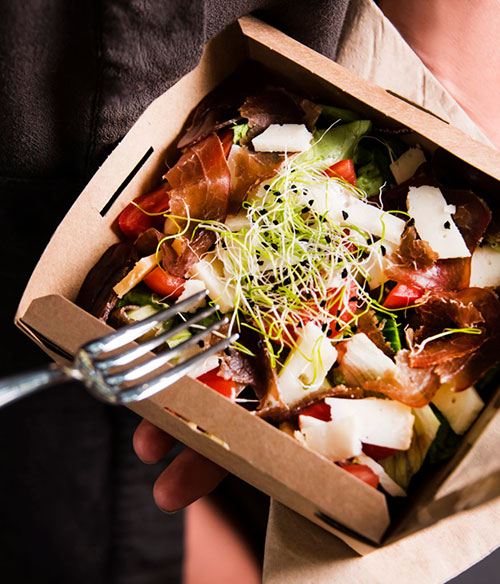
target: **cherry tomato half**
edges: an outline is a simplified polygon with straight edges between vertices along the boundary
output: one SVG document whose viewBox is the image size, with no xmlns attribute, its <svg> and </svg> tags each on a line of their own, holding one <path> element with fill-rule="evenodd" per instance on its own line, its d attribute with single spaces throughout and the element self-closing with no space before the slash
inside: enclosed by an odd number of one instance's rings
<svg viewBox="0 0 500 584">
<path fill-rule="evenodd" d="M 155 293 L 162 297 L 178 298 L 182 294 L 184 287 L 185 279 L 180 277 L 173 276 L 163 269 L 159 267 L 155 267 L 142 281 Z"/>
<path fill-rule="evenodd" d="M 396 286 L 390 291 L 383 304 L 384 307 L 392 309 L 404 308 L 413 304 L 426 292 L 423 289 L 403 284 L 396 284 Z"/>
<path fill-rule="evenodd" d="M 377 488 L 379 482 L 379 478 L 377 474 L 366 465 L 358 464 L 352 464 L 350 465 L 342 466 L 343 469 L 352 474 L 372 487 Z"/>
<path fill-rule="evenodd" d="M 205 373 L 197 378 L 198 380 L 229 399 L 234 402 L 236 398 L 236 385 L 234 381 L 225 379 L 218 375 L 219 368 L 215 368 Z"/>
<path fill-rule="evenodd" d="M 354 186 L 356 186 L 356 175 L 353 162 L 351 159 L 344 159 L 334 164 L 329 167 L 324 171 L 327 176 L 332 177 L 338 177 L 342 178 Z"/>
<path fill-rule="evenodd" d="M 163 216 L 152 216 L 144 213 L 141 209 L 150 213 L 160 213 L 169 209 L 169 197 L 168 193 L 169 187 L 167 183 L 163 183 L 160 187 L 148 193 L 141 195 L 133 200 L 136 205 L 129 203 L 121 213 L 118 219 L 118 224 L 121 230 L 126 237 L 133 239 L 149 228 L 154 226 L 161 227 L 164 221 Z"/>
</svg>

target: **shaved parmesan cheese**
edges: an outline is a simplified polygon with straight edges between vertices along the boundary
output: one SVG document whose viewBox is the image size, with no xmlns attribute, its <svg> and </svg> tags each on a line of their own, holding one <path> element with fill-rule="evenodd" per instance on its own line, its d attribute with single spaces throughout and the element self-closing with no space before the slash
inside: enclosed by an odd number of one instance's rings
<svg viewBox="0 0 500 584">
<path fill-rule="evenodd" d="M 496 287 L 500 286 L 500 251 L 488 246 L 484 246 L 476 249 L 472 255 L 471 262 L 471 266 L 470 287 Z"/>
<path fill-rule="evenodd" d="M 384 271 L 385 268 L 388 264 L 388 258 L 395 250 L 395 246 L 384 239 L 383 242 L 380 240 L 374 243 L 367 245 L 366 250 L 369 254 L 367 258 L 361 264 L 361 266 L 367 275 L 367 281 L 371 290 L 374 290 L 387 280 Z"/>
<path fill-rule="evenodd" d="M 439 188 L 425 185 L 418 187 L 410 187 L 407 199 L 408 214 L 414 219 L 416 229 L 421 239 L 427 241 L 431 247 L 438 255 L 440 259 L 467 257 L 471 255 L 460 232 L 453 220 L 452 215 L 455 211 L 455 207 L 447 203 Z"/>
<path fill-rule="evenodd" d="M 354 417 L 359 421 L 361 442 L 402 450 L 407 450 L 411 443 L 414 418 L 410 407 L 399 402 L 388 399 L 368 398 L 359 399 L 325 398 L 325 402 L 331 407 L 332 421 Z"/>
<path fill-rule="evenodd" d="M 354 387 L 360 387 L 366 380 L 375 380 L 393 371 L 396 367 L 395 363 L 363 333 L 359 333 L 350 338 L 345 344 L 346 350 L 340 361 L 340 371 L 348 385 Z"/>
<path fill-rule="evenodd" d="M 324 421 L 308 416 L 301 416 L 299 418 L 299 425 L 306 444 L 313 450 L 329 458 L 334 461 L 344 460 L 361 454 L 362 450 L 362 445 L 360 439 L 359 421 L 354 417 L 345 418 L 334 422 L 330 421 Z"/>
<path fill-rule="evenodd" d="M 302 330 L 302 333 L 297 342 L 297 347 L 291 352 L 278 376 L 278 384 L 281 397 L 286 405 L 292 406 L 298 401 L 302 399 L 309 393 L 316 391 L 323 383 L 327 373 L 337 359 L 337 352 L 324 332 L 312 322 L 308 322 Z"/>
<path fill-rule="evenodd" d="M 312 134 L 309 132 L 304 124 L 273 124 L 252 140 L 252 144 L 257 152 L 299 152 L 309 149 L 312 138 Z"/>
<path fill-rule="evenodd" d="M 230 285 L 224 274 L 222 262 L 214 257 L 213 253 L 207 253 L 204 258 L 194 265 L 191 269 L 191 274 L 203 282 L 210 298 L 218 304 L 223 313 L 231 311 L 234 307 L 235 301 L 235 290 L 234 286 Z"/>
<path fill-rule="evenodd" d="M 427 161 L 421 147 L 415 147 L 408 150 L 400 156 L 397 160 L 390 164 L 390 169 L 395 179 L 397 184 L 401 184 L 412 177 L 420 165 Z"/>
<path fill-rule="evenodd" d="M 218 368 L 220 364 L 220 359 L 215 355 L 207 357 L 207 358 L 191 368 L 189 370 L 186 374 L 189 378 L 195 379 L 200 376 L 207 372 L 212 370 Z"/>
<path fill-rule="evenodd" d="M 184 284 L 183 291 L 179 297 L 176 302 L 180 302 L 188 298 L 193 295 L 206 289 L 205 283 L 201 280 L 194 278 L 189 278 Z M 193 306 L 186 312 L 196 312 L 197 309 L 206 305 L 206 300 L 203 298 Z"/>
<path fill-rule="evenodd" d="M 349 188 L 338 181 L 331 180 L 321 185 L 312 185 L 308 188 L 306 198 L 313 201 L 314 208 L 320 214 L 327 212 L 333 221 L 342 225 L 352 225 L 377 237 L 381 237 L 398 246 L 405 226 L 405 221 L 397 216 L 390 214 L 375 206 L 361 200 L 352 193 Z"/>
<path fill-rule="evenodd" d="M 156 254 L 152 254 L 152 255 L 141 258 L 134 266 L 130 272 L 119 282 L 114 286 L 113 290 L 117 295 L 119 299 L 121 298 L 140 282 L 157 266 L 157 261 Z"/>
<path fill-rule="evenodd" d="M 462 434 L 466 432 L 472 424 L 484 406 L 483 401 L 473 386 L 463 391 L 455 392 L 448 385 L 443 385 L 435 395 L 432 401 L 448 421 L 451 427 L 456 434 Z"/>
</svg>

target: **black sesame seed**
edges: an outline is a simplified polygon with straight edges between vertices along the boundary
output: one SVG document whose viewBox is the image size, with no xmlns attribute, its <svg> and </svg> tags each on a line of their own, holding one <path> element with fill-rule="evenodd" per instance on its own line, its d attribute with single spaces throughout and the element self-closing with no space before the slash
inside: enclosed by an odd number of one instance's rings
<svg viewBox="0 0 500 584">
<path fill-rule="evenodd" d="M 355 333 L 357 332 L 357 327 L 356 325 L 352 325 L 351 328 L 352 332 Z"/>
<path fill-rule="evenodd" d="M 444 228 L 447 229 L 451 229 L 451 226 L 450 221 L 446 221 L 444 224 Z"/>
<path fill-rule="evenodd" d="M 308 204 L 309 206 L 313 205 L 314 201 L 314 199 L 310 199 L 309 201 L 308 199 Z"/>
<path fill-rule="evenodd" d="M 277 244 L 273 243 L 272 242 L 271 246 L 273 250 L 277 251 L 278 249 L 278 248 Z"/>
<path fill-rule="evenodd" d="M 264 190 L 268 191 L 270 189 L 270 185 L 265 184 L 263 188 L 264 188 Z"/>
<path fill-rule="evenodd" d="M 331 237 L 328 235 L 326 235 L 325 238 L 326 243 L 330 244 L 331 242 Z"/>
<path fill-rule="evenodd" d="M 264 265 L 264 261 L 263 260 L 259 260 L 258 259 L 257 264 L 260 266 Z"/>
<path fill-rule="evenodd" d="M 342 210 L 342 215 L 344 220 L 347 220 L 349 215 L 348 214 L 345 210 Z"/>
<path fill-rule="evenodd" d="M 320 307 L 322 307 L 322 308 L 326 306 L 326 300 L 322 300 L 320 303 Z"/>
<path fill-rule="evenodd" d="M 280 224 L 279 223 L 279 221 L 275 219 L 274 221 L 273 219 L 273 224 L 276 225 Z"/>
<path fill-rule="evenodd" d="M 228 356 L 232 355 L 231 354 L 231 352 L 229 348 L 225 348 L 224 351 L 224 353 Z"/>
<path fill-rule="evenodd" d="M 202 340 L 198 341 L 198 346 L 201 348 L 205 347 L 204 346 L 204 342 L 205 341 Z"/>
<path fill-rule="evenodd" d="M 306 206 L 302 208 L 301 213 L 305 213 L 309 212 L 310 208 Z"/>
<path fill-rule="evenodd" d="M 335 326 L 335 329 L 337 332 L 340 331 L 341 327 L 340 323 L 337 322 Z"/>
<path fill-rule="evenodd" d="M 386 254 L 386 250 L 385 246 L 381 245 L 380 249 L 382 256 L 385 256 Z"/>
<path fill-rule="evenodd" d="M 345 268 L 342 270 L 341 277 L 343 278 L 347 278 L 348 274 L 347 268 Z"/>
<path fill-rule="evenodd" d="M 297 191 L 298 190 L 296 185 L 295 184 L 291 184 L 290 188 L 291 188 L 292 191 L 296 193 Z"/>
<path fill-rule="evenodd" d="M 331 337 L 333 335 L 333 331 L 330 329 L 329 329 L 326 334 L 327 334 L 327 337 Z"/>
<path fill-rule="evenodd" d="M 415 222 L 414 218 L 412 218 L 408 221 L 407 225 L 410 227 L 414 226 Z"/>
<path fill-rule="evenodd" d="M 328 328 L 328 324 L 326 323 L 324 323 L 321 327 L 322 332 L 326 332 Z"/>
<path fill-rule="evenodd" d="M 274 191 L 273 194 L 275 197 L 279 197 L 281 196 L 281 192 L 279 191 Z"/>
<path fill-rule="evenodd" d="M 355 302 L 357 301 L 357 297 L 354 297 L 354 296 L 350 298 L 349 301 L 350 302 Z"/>
<path fill-rule="evenodd" d="M 298 328 L 302 328 L 303 326 L 303 324 L 300 320 L 297 325 Z"/>
</svg>

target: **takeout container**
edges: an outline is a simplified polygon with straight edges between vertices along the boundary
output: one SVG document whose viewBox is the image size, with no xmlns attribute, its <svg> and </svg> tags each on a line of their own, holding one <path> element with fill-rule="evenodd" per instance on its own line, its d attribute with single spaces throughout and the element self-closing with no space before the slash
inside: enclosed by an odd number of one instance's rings
<svg viewBox="0 0 500 584">
<path fill-rule="evenodd" d="M 172 149 L 190 111 L 203 97 L 241 64 L 250 59 L 259 61 L 289 80 L 288 87 L 305 96 L 353 109 L 391 128 L 408 128 L 414 131 L 419 142 L 429 152 L 439 146 L 500 181 L 500 153 L 474 141 L 436 117 L 363 80 L 268 25 L 248 16 L 227 29 L 207 45 L 199 66 L 151 104 L 92 179 L 56 231 L 39 262 L 22 297 L 16 317 L 16 324 L 56 361 L 68 360 L 84 342 L 108 332 L 110 328 L 72 303 L 86 275 L 108 246 L 118 241 L 115 219 L 130 200 L 152 188 L 165 170 L 164 159 Z M 344 540 L 353 548 L 362 553 L 400 538 L 422 525 L 422 510 L 467 464 L 476 438 L 495 440 L 494 424 L 486 427 L 496 413 L 497 404 L 489 404 L 464 438 L 462 447 L 452 461 L 424 479 L 391 520 L 385 495 L 362 482 L 277 429 L 194 380 L 185 378 L 158 394 L 129 407 L 189 446 Z M 468 473 L 470 482 L 481 477 Z"/>
</svg>

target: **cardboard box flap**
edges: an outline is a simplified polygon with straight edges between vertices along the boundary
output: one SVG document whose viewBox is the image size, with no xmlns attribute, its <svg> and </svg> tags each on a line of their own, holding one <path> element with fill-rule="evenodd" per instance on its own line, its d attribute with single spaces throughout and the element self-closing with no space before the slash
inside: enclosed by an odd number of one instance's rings
<svg viewBox="0 0 500 584">
<path fill-rule="evenodd" d="M 133 405 L 131 409 L 143 415 L 193 448 L 204 454 L 206 435 L 212 436 L 210 452 L 222 466 L 229 466 L 233 472 L 279 500 L 283 500 L 281 478 L 286 475 L 289 493 L 285 498 L 289 504 L 292 496 L 303 498 L 303 506 L 306 511 L 326 518 L 333 524 L 341 526 L 374 542 L 379 542 L 389 523 L 389 517 L 384 495 L 356 479 L 329 461 L 304 448 L 301 444 L 265 421 L 255 416 L 193 379 L 185 377 L 153 397 Z M 60 295 L 50 295 L 33 300 L 21 320 L 34 331 L 43 331 L 43 339 L 67 354 L 75 354 L 79 347 L 91 339 L 104 335 L 112 329 L 87 313 Z M 201 432 L 181 436 L 175 435 L 176 428 L 171 429 L 171 418 L 164 418 L 165 409 L 197 427 Z M 318 488 L 317 480 L 320 475 L 329 489 Z M 342 494 L 346 492 L 355 493 L 347 502 Z M 356 513 L 363 508 L 363 514 Z"/>
<path fill-rule="evenodd" d="M 291 79 L 300 78 L 300 87 L 330 96 L 335 93 L 329 84 L 333 84 L 337 87 L 336 96 L 340 104 L 345 105 L 350 104 L 351 109 L 357 109 L 376 119 L 380 119 L 382 114 L 390 121 L 398 123 L 412 130 L 420 136 L 425 129 L 425 142 L 430 141 L 442 147 L 500 181 L 500 152 L 482 143 L 472 139 L 459 129 L 451 126 L 436 116 L 411 105 L 405 100 L 390 94 L 384 89 L 368 81 L 361 83 L 358 76 L 331 60 L 319 54 L 266 24 L 251 17 L 246 17 L 239 20 L 244 34 L 250 38 L 249 53 L 251 58 L 265 62 L 271 67 L 277 69 Z"/>
</svg>

